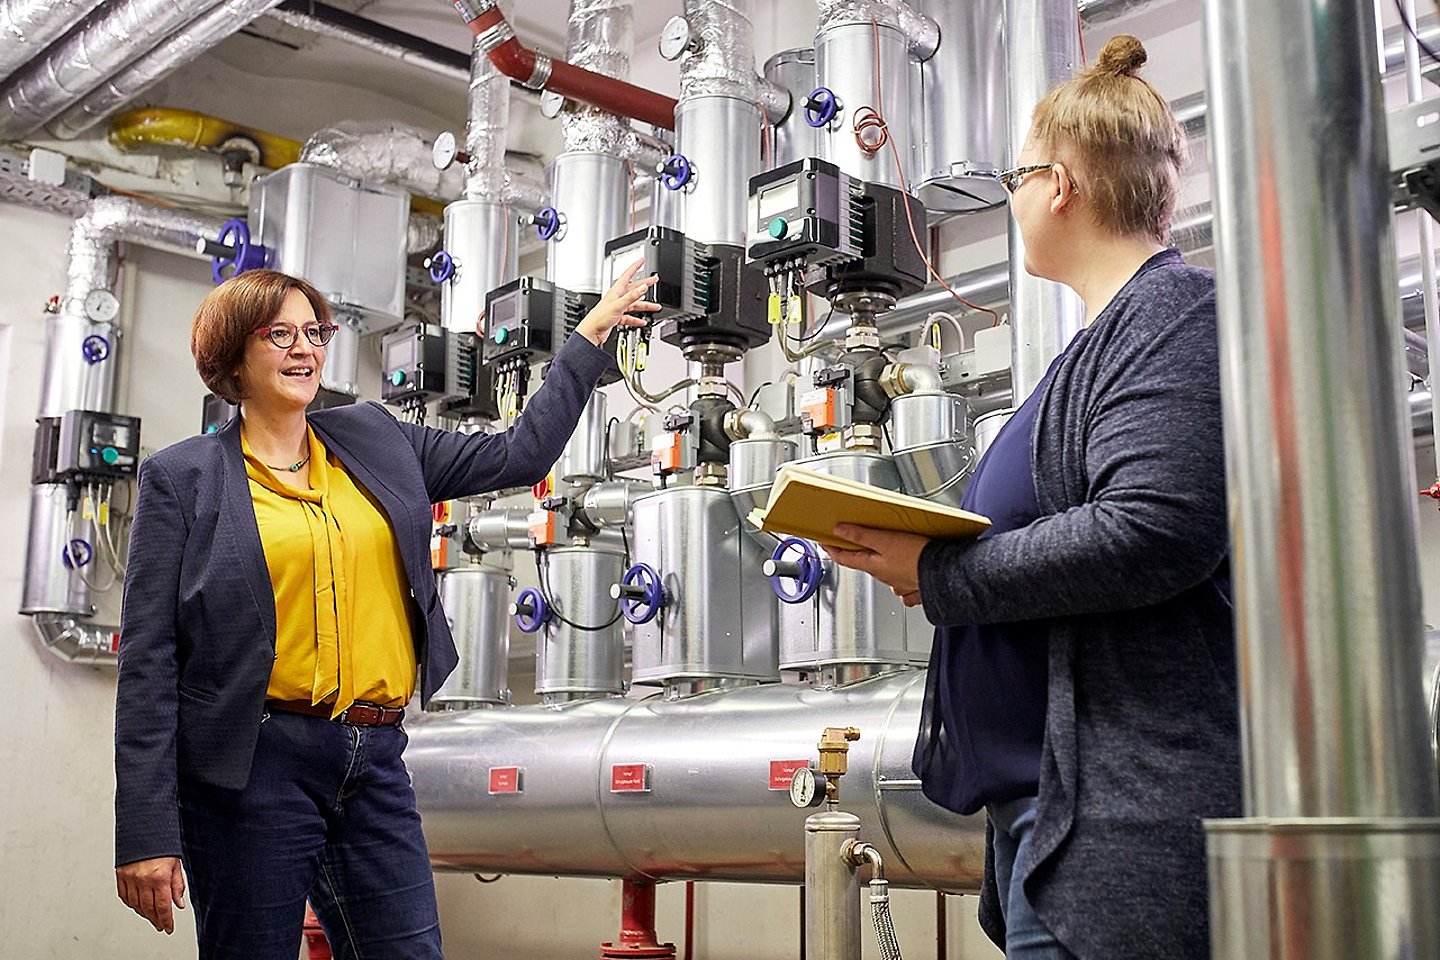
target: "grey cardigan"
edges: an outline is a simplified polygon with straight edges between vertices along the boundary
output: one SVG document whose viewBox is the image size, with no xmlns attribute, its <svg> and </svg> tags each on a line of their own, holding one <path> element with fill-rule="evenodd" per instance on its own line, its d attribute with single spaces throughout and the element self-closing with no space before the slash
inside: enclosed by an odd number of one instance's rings
<svg viewBox="0 0 1440 960">
<path fill-rule="evenodd" d="M 1166 250 L 1145 264 L 1059 361 L 1038 413 L 1033 440 L 1034 474 L 1042 518 L 1022 529 L 972 543 L 934 541 L 921 553 L 920 582 L 925 611 L 935 625 L 1049 620 L 1048 704 L 1035 827 L 1027 854 L 1015 865 L 1038 916 L 1080 960 L 1209 960 L 1206 863 L 1201 819 L 1240 814 L 1240 765 L 1235 653 L 1228 573 L 1228 535 L 1213 276 Z M 1004 924 L 989 862 L 979 911 L 984 930 L 1003 946 Z"/>
</svg>

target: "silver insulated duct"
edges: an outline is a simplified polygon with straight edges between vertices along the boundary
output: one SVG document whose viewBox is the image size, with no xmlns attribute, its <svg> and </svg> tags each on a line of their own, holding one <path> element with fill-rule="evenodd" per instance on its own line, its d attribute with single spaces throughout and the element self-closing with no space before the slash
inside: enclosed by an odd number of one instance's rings
<svg viewBox="0 0 1440 960">
<path fill-rule="evenodd" d="M 1343 957 L 1440 958 L 1440 821 L 1423 704 L 1421 597 L 1417 555 L 1414 476 L 1403 412 L 1384 103 L 1377 64 L 1375 9 L 1368 0 L 1206 0 L 1206 39 L 1218 307 L 1232 533 L 1247 818 L 1208 823 L 1214 952 L 1216 957 L 1324 960 Z"/>
<path fill-rule="evenodd" d="M 99 9 L 36 60 L 19 71 L 0 89 L 0 138 L 20 138 L 46 123 L 75 101 L 98 87 L 115 72 L 156 47 L 167 36 L 217 5 L 217 0 L 122 0 Z"/>
<path fill-rule="evenodd" d="M 862 738 L 850 746 L 849 771 L 841 782 L 841 807 L 860 815 L 863 836 L 883 850 L 889 878 L 898 886 L 973 893 L 980 885 L 984 855 L 983 817 L 959 817 L 926 800 L 909 768 L 924 690 L 924 673 L 906 671 L 827 691 L 785 683 L 706 693 L 676 700 L 612 698 L 557 706 L 426 717 L 410 726 L 406 756 L 433 864 L 439 869 L 550 875 L 799 883 L 804 877 L 804 812 L 794 809 L 787 795 L 790 771 L 815 759 L 817 740 L 826 726 L 856 726 Z"/>
<path fill-rule="evenodd" d="M 21 66 L 40 55 L 48 45 L 92 12 L 104 0 L 0 0 L 0 81 L 6 79 Z"/>
<path fill-rule="evenodd" d="M 48 125 L 48 132 L 60 139 L 72 139 L 106 118 L 144 92 L 172 71 L 193 61 L 270 9 L 279 4 L 282 0 L 227 0 L 169 37 L 159 46 L 112 77 L 78 103 L 68 109 Z"/>
</svg>

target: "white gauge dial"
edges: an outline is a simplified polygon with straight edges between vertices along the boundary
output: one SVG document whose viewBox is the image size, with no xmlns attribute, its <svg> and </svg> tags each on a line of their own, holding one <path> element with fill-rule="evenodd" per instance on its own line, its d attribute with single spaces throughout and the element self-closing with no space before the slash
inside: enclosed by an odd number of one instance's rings
<svg viewBox="0 0 1440 960">
<path fill-rule="evenodd" d="M 813 770 L 809 767 L 803 767 L 798 769 L 793 773 L 789 791 L 791 802 L 798 808 L 806 808 L 818 805 L 823 799 L 823 793 L 818 787 L 818 782 Z"/>
<path fill-rule="evenodd" d="M 664 26 L 659 41 L 659 52 L 666 61 L 675 61 L 691 43 L 691 26 L 683 16 L 676 15 L 671 17 Z"/>
<path fill-rule="evenodd" d="M 564 107 L 565 99 L 563 95 L 551 90 L 546 90 L 540 96 L 540 110 L 543 116 L 550 120 L 557 117 Z"/>
<path fill-rule="evenodd" d="M 102 323 L 110 322 L 119 314 L 119 301 L 109 290 L 97 289 L 90 292 L 86 297 L 83 304 L 85 314 L 92 321 Z"/>
<path fill-rule="evenodd" d="M 455 135 L 452 131 L 444 131 L 437 135 L 432 150 L 432 158 L 434 166 L 440 170 L 446 170 L 453 164 L 459 152 Z"/>
</svg>

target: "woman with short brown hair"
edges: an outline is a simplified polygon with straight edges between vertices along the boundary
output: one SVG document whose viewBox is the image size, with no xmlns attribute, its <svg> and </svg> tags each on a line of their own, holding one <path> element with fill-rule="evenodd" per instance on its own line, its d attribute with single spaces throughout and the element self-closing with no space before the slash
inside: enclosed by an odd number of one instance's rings
<svg viewBox="0 0 1440 960">
<path fill-rule="evenodd" d="M 937 629 L 914 765 L 927 797 L 960 813 L 988 812 L 987 876 L 981 899 L 981 924 L 1012 960 L 1209 960 L 1204 819 L 1240 813 L 1239 734 L 1213 275 L 1166 248 L 1184 157 L 1184 137 L 1162 98 L 1137 74 L 1146 52 L 1133 36 L 1107 42 L 1095 67 L 1056 89 L 1038 107 L 1017 167 L 1000 175 L 1025 244 L 1027 272 L 1071 286 L 1086 304 L 1086 324 L 988 448 L 967 489 L 964 505 L 995 521 L 985 536 L 973 542 L 950 542 L 841 526 L 837 533 L 867 549 L 835 552 L 836 561 L 873 573 L 923 610 Z"/>
<path fill-rule="evenodd" d="M 184 440 L 147 458 L 141 466 L 124 590 L 116 713 L 116 871 L 119 896 L 159 930 L 173 931 L 172 905 L 182 906 L 188 875 L 202 959 L 293 960 L 299 947 L 306 900 L 311 900 L 337 957 L 441 957 L 432 874 L 402 754 L 404 709 L 417 689 L 427 701 L 456 665 L 457 653 L 430 567 L 431 503 L 538 482 L 557 459 L 610 357 L 600 348 L 615 326 L 644 324 L 626 312 L 657 309 L 642 299 L 653 279 L 634 281 L 638 263 L 629 268 L 564 343 L 523 416 L 505 434 L 459 434 L 399 422 L 376 403 L 309 413 L 334 327 L 324 298 L 305 281 L 268 270 L 249 270 L 219 285 L 200 306 L 191 331 L 197 371 L 212 391 L 240 405 L 240 415 L 214 434 Z"/>
</svg>

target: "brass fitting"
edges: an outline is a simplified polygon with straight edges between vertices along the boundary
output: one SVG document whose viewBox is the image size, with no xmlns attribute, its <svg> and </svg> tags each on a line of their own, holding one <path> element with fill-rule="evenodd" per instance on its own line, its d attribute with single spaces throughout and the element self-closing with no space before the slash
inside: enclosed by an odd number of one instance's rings
<svg viewBox="0 0 1440 960">
<path fill-rule="evenodd" d="M 860 730 L 854 727 L 826 727 L 818 744 L 820 757 L 819 772 L 826 779 L 825 787 L 827 804 L 837 804 L 839 800 L 839 780 L 847 771 L 848 746 L 850 742 L 859 740 L 861 735 Z"/>
</svg>

